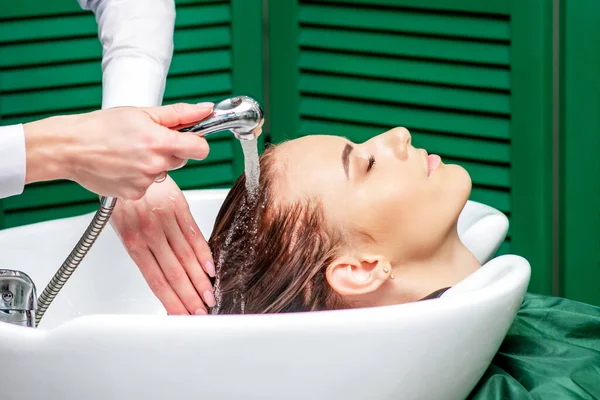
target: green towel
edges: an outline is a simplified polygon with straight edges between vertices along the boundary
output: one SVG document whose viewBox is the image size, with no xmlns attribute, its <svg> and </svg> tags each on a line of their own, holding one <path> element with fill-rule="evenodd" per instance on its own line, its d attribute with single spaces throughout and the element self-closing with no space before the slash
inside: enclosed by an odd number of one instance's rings
<svg viewBox="0 0 600 400">
<path fill-rule="evenodd" d="M 521 400 L 534 399 L 546 400 L 581 399 L 600 399 L 600 307 L 594 306 L 556 297 L 527 294 L 511 328 L 487 371 L 467 399 L 474 400 L 515 399 Z"/>
</svg>

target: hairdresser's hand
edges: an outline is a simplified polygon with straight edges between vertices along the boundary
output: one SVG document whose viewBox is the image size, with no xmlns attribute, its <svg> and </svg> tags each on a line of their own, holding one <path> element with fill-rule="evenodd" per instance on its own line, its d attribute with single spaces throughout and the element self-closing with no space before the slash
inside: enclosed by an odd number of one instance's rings
<svg viewBox="0 0 600 400">
<path fill-rule="evenodd" d="M 111 223 L 119 235 L 130 256 L 138 266 L 151 289 L 161 302 L 169 314 L 192 314 L 201 315 L 207 313 L 206 305 L 212 307 L 215 303 L 212 287 L 207 274 L 214 276 L 214 263 L 208 245 L 193 218 L 182 192 L 171 178 L 167 177 L 165 181 L 151 186 L 144 197 L 137 201 L 128 201 L 118 202 L 111 218 Z"/>
<path fill-rule="evenodd" d="M 152 183 L 167 171 L 179 168 L 189 159 L 204 159 L 208 154 L 208 145 L 205 139 L 192 133 L 182 133 L 177 131 L 180 127 L 192 124 L 205 118 L 212 112 L 212 102 L 198 105 L 184 104 L 145 108 L 123 107 L 102 110 L 83 114 L 53 117 L 25 124 L 25 132 L 27 155 L 26 183 L 37 181 L 63 178 L 73 180 L 91 191 L 101 195 L 126 199 L 140 199 Z"/>
</svg>

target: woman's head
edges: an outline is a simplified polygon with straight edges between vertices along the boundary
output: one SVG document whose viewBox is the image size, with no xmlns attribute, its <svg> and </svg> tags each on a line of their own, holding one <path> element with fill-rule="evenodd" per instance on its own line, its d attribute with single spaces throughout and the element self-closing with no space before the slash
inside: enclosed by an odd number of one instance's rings
<svg viewBox="0 0 600 400">
<path fill-rule="evenodd" d="M 412 147 L 410 133 L 405 128 L 395 128 L 359 145 L 337 136 L 307 136 L 267 149 L 261 158 L 260 196 L 256 204 L 247 204 L 243 175 L 236 183 L 222 207 L 210 241 L 217 264 L 223 308 L 217 312 L 237 312 L 244 292 L 246 312 L 275 312 L 341 308 L 414 301 L 441 287 L 453 285 L 473 270 L 468 267 L 458 270 L 440 264 L 439 253 L 449 254 L 448 244 L 457 242 L 456 225 L 457 219 L 469 196 L 471 184 L 468 174 L 459 166 L 442 164 L 437 156 L 428 156 L 426 151 Z M 243 228 L 231 230 L 236 214 Z"/>
</svg>

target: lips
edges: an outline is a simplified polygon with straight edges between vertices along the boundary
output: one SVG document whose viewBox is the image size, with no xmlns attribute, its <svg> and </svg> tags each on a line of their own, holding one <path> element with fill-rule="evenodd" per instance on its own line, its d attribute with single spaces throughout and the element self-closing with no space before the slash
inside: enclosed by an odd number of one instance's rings
<svg viewBox="0 0 600 400">
<path fill-rule="evenodd" d="M 434 170 L 438 167 L 441 162 L 441 157 L 435 154 L 431 154 L 427 156 L 428 166 L 429 168 L 428 175 L 431 175 Z"/>
</svg>

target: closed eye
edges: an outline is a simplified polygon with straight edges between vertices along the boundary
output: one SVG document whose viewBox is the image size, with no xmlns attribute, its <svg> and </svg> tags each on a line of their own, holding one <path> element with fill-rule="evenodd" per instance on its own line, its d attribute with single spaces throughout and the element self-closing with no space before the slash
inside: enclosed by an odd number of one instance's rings
<svg viewBox="0 0 600 400">
<path fill-rule="evenodd" d="M 368 166 L 366 172 L 368 173 L 372 168 L 375 164 L 375 159 L 373 155 L 370 155 L 368 159 Z"/>
</svg>

